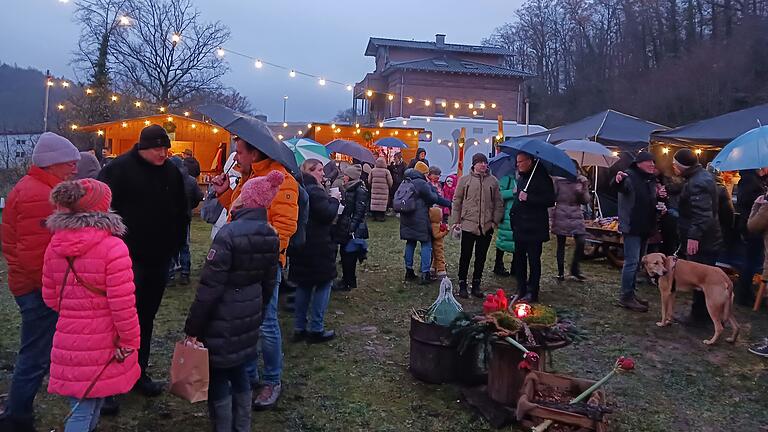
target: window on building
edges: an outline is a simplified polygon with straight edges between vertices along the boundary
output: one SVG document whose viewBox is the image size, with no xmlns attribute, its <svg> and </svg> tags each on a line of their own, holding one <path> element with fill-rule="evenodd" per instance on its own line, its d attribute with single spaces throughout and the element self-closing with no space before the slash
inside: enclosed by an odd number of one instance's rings
<svg viewBox="0 0 768 432">
<path fill-rule="evenodd" d="M 440 116 L 444 116 L 446 112 L 447 102 L 447 100 L 443 98 L 436 98 L 434 102 L 434 111 L 435 115 Z"/>
<path fill-rule="evenodd" d="M 473 117 L 480 118 L 484 117 L 485 102 L 481 100 L 478 100 L 474 102 L 472 112 Z"/>
<path fill-rule="evenodd" d="M 17 139 L 16 141 L 16 145 L 19 146 L 27 145 L 26 144 L 26 140 L 22 139 Z"/>
<path fill-rule="evenodd" d="M 484 130 L 482 129 L 484 128 L 473 128 L 472 131 L 473 134 L 476 135 L 482 135 Z"/>
<path fill-rule="evenodd" d="M 25 158 L 26 156 L 26 152 L 22 150 L 16 150 L 15 155 L 16 158 Z"/>
</svg>

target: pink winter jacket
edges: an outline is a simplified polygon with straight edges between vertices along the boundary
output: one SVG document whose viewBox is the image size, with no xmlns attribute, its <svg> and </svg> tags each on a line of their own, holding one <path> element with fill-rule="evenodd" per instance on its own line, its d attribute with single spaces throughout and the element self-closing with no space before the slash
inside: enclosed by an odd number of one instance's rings
<svg viewBox="0 0 768 432">
<path fill-rule="evenodd" d="M 117 347 L 139 349 L 140 331 L 135 304 L 132 264 L 127 247 L 117 235 L 124 235 L 125 228 L 117 214 L 93 213 L 56 213 L 46 222 L 54 234 L 44 256 L 42 296 L 46 304 L 59 313 L 51 354 L 50 378 L 48 388 L 50 393 L 79 398 L 83 397 L 91 382 L 114 356 Z M 126 393 L 133 387 L 140 375 L 137 352 L 135 351 L 121 363 L 115 360 L 105 369 L 87 397 L 97 398 Z M 76 281 L 71 271 L 62 290 L 64 276 L 68 267 L 66 257 L 74 257 L 74 270 L 85 284 L 105 292 L 106 296 L 96 295 Z"/>
</svg>

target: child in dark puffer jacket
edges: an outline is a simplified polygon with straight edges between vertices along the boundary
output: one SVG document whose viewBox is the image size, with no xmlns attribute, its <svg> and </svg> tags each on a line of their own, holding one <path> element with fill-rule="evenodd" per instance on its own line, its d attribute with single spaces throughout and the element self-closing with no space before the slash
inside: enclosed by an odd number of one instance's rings
<svg viewBox="0 0 768 432">
<path fill-rule="evenodd" d="M 232 221 L 224 226 L 217 234 L 208 253 L 197 293 L 186 322 L 185 332 L 192 343 L 199 338 L 209 351 L 210 376 L 208 404 L 214 432 L 249 431 L 252 393 L 245 363 L 255 358 L 264 309 L 269 302 L 275 285 L 279 262 L 279 240 L 277 232 L 267 221 L 267 210 L 284 179 L 284 174 L 273 170 L 267 176 L 250 179 L 243 187 L 241 194 L 232 206 Z"/>
</svg>

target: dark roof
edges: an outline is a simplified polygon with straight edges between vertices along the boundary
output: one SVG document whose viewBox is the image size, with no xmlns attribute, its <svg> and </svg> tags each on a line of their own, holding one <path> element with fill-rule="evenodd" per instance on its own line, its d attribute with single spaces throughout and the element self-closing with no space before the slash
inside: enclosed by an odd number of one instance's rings
<svg viewBox="0 0 768 432">
<path fill-rule="evenodd" d="M 459 73 L 489 75 L 501 77 L 532 77 L 533 75 L 523 71 L 496 66 L 445 56 L 405 62 L 393 63 L 388 64 L 382 72 L 384 76 L 395 70 L 407 70 L 452 73 Z"/>
<path fill-rule="evenodd" d="M 389 46 L 403 48 L 420 49 L 438 51 L 442 51 L 481 54 L 492 55 L 509 56 L 513 55 L 512 51 L 504 48 L 488 46 L 453 44 L 446 43 L 439 47 L 435 41 L 420 41 L 378 38 L 370 38 L 365 53 L 366 56 L 375 56 L 378 46 Z"/>
<path fill-rule="evenodd" d="M 768 103 L 741 110 L 732 112 L 665 131 L 660 131 L 652 134 L 652 139 L 678 144 L 689 144 L 708 145 L 718 147 L 723 147 L 736 138 L 750 130 L 768 123 Z"/>
<path fill-rule="evenodd" d="M 573 139 L 586 139 L 596 141 L 610 147 L 615 147 L 625 151 L 634 151 L 648 146 L 651 133 L 658 130 L 667 130 L 666 126 L 655 123 L 609 109 L 566 125 L 560 126 L 549 130 L 529 135 L 527 136 L 540 138 L 554 144 Z"/>
</svg>

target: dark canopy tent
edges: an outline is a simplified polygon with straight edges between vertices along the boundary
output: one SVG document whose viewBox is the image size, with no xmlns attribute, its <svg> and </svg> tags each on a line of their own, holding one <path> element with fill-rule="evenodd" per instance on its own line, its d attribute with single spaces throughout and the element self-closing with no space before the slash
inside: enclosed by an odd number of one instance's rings
<svg viewBox="0 0 768 432">
<path fill-rule="evenodd" d="M 694 144 L 702 146 L 710 146 L 720 148 L 744 133 L 762 125 L 768 125 L 768 103 L 714 117 L 665 131 L 659 131 L 652 134 L 651 139 L 655 142 L 661 141 L 665 143 L 681 145 L 689 145 Z"/>
<path fill-rule="evenodd" d="M 609 109 L 566 125 L 561 126 L 545 131 L 529 135 L 528 136 L 543 139 L 554 144 L 573 139 L 586 139 L 596 141 L 606 146 L 615 148 L 621 151 L 635 151 L 648 146 L 651 133 L 658 130 L 667 130 L 667 127 Z"/>
</svg>

